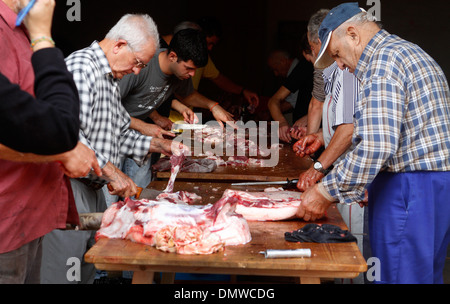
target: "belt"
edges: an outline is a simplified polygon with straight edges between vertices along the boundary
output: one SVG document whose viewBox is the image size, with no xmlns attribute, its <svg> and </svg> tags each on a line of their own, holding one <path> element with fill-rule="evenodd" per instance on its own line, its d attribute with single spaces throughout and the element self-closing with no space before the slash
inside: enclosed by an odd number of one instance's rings
<svg viewBox="0 0 450 304">
<path fill-rule="evenodd" d="M 81 182 L 90 188 L 95 191 L 100 190 L 103 186 L 107 184 L 106 182 L 97 182 L 87 178 L 77 178 L 75 179 Z"/>
</svg>

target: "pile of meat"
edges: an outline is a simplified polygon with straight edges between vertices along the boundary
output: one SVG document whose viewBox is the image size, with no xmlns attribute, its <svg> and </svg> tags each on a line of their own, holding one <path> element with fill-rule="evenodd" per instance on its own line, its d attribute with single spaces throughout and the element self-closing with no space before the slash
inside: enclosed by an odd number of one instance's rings
<svg viewBox="0 0 450 304">
<path fill-rule="evenodd" d="M 224 197 L 214 204 L 202 205 L 189 205 L 182 201 L 184 197 L 193 198 L 189 195 L 177 193 L 177 197 L 167 193 L 163 193 L 159 200 L 141 200 L 137 201 L 129 199 L 115 203 L 106 210 L 103 216 L 101 227 L 96 234 L 96 240 L 104 237 L 109 238 L 126 239 L 136 242 L 153 246 L 160 250 L 167 252 L 175 252 L 179 254 L 210 254 L 218 251 L 229 245 L 245 244 L 251 240 L 251 234 L 246 220 L 234 211 L 238 201 L 235 197 Z"/>
<path fill-rule="evenodd" d="M 261 142 L 257 145 L 258 139 L 261 140 L 264 136 L 258 136 L 258 133 L 263 131 L 258 129 L 248 130 L 249 134 L 242 133 L 237 131 L 230 132 L 219 127 L 210 126 L 199 130 L 194 130 L 193 136 L 195 140 L 206 144 L 210 144 L 211 148 L 210 150 L 207 149 L 209 145 L 204 145 L 203 148 L 206 149 L 205 154 L 215 154 L 214 152 L 219 150 L 222 152 L 226 151 L 226 153 L 221 153 L 221 155 L 226 154 L 230 151 L 235 152 L 234 155 L 247 155 L 253 157 L 267 157 L 276 150 L 280 149 L 283 145 L 276 142 L 267 147 L 267 143 L 265 144 Z"/>
</svg>

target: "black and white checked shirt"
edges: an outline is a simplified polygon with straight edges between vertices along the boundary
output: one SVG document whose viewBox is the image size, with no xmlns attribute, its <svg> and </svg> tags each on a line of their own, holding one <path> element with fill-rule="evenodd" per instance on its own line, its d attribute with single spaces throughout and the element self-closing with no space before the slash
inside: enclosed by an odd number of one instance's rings
<svg viewBox="0 0 450 304">
<path fill-rule="evenodd" d="M 121 102 L 118 80 L 113 78 L 111 69 L 108 61 L 98 42 L 94 41 L 90 46 L 75 52 L 66 58 L 66 63 L 69 71 L 73 74 L 74 80 L 77 86 L 80 100 L 80 141 L 95 151 L 100 167 L 104 167 L 108 161 L 119 168 L 120 158 L 126 156 L 135 160 L 138 164 L 142 164 L 148 155 L 152 137 L 146 136 L 135 130 L 129 129 L 131 119 Z"/>
</svg>

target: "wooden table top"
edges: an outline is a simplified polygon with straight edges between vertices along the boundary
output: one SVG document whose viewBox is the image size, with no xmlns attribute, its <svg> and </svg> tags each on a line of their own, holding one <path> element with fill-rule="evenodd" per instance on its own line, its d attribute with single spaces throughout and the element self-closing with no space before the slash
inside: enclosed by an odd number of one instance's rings
<svg viewBox="0 0 450 304">
<path fill-rule="evenodd" d="M 183 255 L 162 252 L 153 247 L 125 240 L 107 239 L 101 239 L 85 254 L 85 260 L 90 263 L 94 263 L 98 269 L 115 271 L 120 270 L 128 270 L 135 271 L 135 275 L 145 279 L 147 273 L 164 272 L 208 273 L 220 274 L 290 276 L 299 277 L 302 282 L 309 282 L 320 283 L 320 278 L 354 278 L 360 273 L 367 270 L 367 265 L 358 248 L 356 243 L 333 243 L 328 244 L 287 242 L 284 238 L 284 233 L 296 230 L 308 223 L 297 219 L 288 221 L 272 222 L 248 222 L 252 237 L 252 241 L 244 245 L 228 246 L 223 251 L 208 255 Z M 216 202 L 226 188 L 230 188 L 230 184 L 224 183 L 205 183 L 197 184 L 181 182 L 176 182 L 174 191 L 189 190 L 202 196 L 204 203 Z M 310 248 L 313 255 L 309 258 L 267 259 L 259 252 L 268 249 L 298 249 L 301 248 Z M 343 229 L 348 229 L 342 219 L 336 207 L 332 206 L 328 211 L 326 218 L 315 222 L 337 225 Z M 165 188 L 167 182 L 159 181 L 150 183 L 149 188 L 161 190 Z M 255 191 L 259 187 L 250 189 Z"/>
<path fill-rule="evenodd" d="M 255 167 L 251 166 L 247 167 L 237 166 L 218 166 L 215 171 L 208 173 L 197 173 L 179 172 L 177 176 L 177 180 L 212 180 L 235 181 L 279 181 L 288 179 L 298 179 L 300 173 L 310 168 L 313 162 L 311 158 L 308 157 L 302 158 L 296 156 L 292 149 L 292 145 L 284 144 L 279 153 L 279 158 L 276 166 L 272 167 Z M 155 172 L 156 179 L 168 179 L 170 176 L 170 172 Z"/>
</svg>

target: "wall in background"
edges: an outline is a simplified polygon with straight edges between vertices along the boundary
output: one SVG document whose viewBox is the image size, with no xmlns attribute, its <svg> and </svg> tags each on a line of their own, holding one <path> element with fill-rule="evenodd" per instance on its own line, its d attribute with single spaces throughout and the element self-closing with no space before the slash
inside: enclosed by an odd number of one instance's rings
<svg viewBox="0 0 450 304">
<path fill-rule="evenodd" d="M 81 0 L 81 21 L 69 22 L 65 16 L 70 6 L 66 5 L 66 1 L 58 1 L 54 19 L 53 34 L 55 40 L 66 56 L 76 50 L 87 46 L 94 40 L 100 40 L 124 13 L 147 13 L 154 18 L 162 35 L 170 32 L 177 23 L 186 20 L 194 20 L 201 16 L 212 15 L 220 20 L 224 29 L 224 36 L 221 42 L 212 52 L 212 56 L 219 70 L 236 82 L 262 92 L 271 76 L 266 65 L 266 59 L 269 52 L 280 44 L 291 45 L 290 36 L 294 39 L 300 37 L 310 16 L 320 8 L 331 8 L 343 2 L 334 0 L 307 1 L 291 0 L 218 0 L 214 1 L 198 0 L 171 0 L 159 1 L 137 0 L 130 1 L 104 0 Z M 381 20 L 385 29 L 419 45 L 426 51 L 441 65 L 448 78 L 450 74 L 449 42 L 450 26 L 448 20 L 449 2 L 433 0 L 399 0 L 393 1 L 381 0 Z M 370 8 L 366 1 L 358 1 L 361 7 Z M 295 26 L 298 26 L 299 36 L 295 37 Z"/>
</svg>

